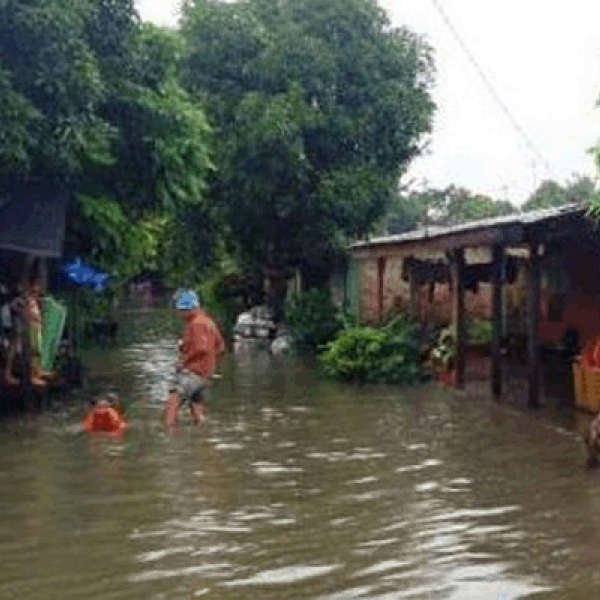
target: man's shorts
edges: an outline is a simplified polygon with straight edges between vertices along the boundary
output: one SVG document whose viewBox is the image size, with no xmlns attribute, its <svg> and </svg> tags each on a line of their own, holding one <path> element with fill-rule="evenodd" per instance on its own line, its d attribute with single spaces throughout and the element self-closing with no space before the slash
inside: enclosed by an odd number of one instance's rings
<svg viewBox="0 0 600 600">
<path fill-rule="evenodd" d="M 179 395 L 181 403 L 191 402 L 204 400 L 209 387 L 209 382 L 197 374 L 186 371 L 177 371 L 172 379 L 170 387 L 170 392 L 175 392 Z"/>
</svg>

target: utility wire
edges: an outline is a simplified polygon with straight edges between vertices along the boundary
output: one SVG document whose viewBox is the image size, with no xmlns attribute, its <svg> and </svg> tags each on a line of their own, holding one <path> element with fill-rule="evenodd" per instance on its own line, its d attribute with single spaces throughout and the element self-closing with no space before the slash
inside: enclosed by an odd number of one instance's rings
<svg viewBox="0 0 600 600">
<path fill-rule="evenodd" d="M 446 13 L 438 0 L 431 0 L 433 4 L 476 70 L 480 76 L 484 84 L 514 128 L 522 137 L 526 144 L 538 159 L 555 179 L 554 172 L 549 162 L 539 151 L 506 105 L 495 90 L 493 86 L 483 70 L 468 48 Z"/>
</svg>

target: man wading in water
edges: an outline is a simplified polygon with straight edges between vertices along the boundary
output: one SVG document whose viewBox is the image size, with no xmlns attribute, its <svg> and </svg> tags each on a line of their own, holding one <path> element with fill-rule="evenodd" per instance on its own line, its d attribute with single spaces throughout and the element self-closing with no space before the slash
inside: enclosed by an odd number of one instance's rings
<svg viewBox="0 0 600 600">
<path fill-rule="evenodd" d="M 171 386 L 165 414 L 165 423 L 168 428 L 177 426 L 179 409 L 184 402 L 188 402 L 194 424 L 198 424 L 205 419 L 204 401 L 210 379 L 215 375 L 218 357 L 224 352 L 224 344 L 220 331 L 205 311 L 200 308 L 200 303 L 197 294 L 190 290 L 177 292 L 173 300 L 173 306 L 180 314 L 185 324 L 182 339 L 179 345 L 179 360 Z"/>
</svg>

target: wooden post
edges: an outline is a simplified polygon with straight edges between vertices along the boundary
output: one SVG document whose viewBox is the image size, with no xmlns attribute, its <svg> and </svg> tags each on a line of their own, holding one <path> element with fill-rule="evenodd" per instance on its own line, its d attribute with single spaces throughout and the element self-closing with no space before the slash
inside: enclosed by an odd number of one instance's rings
<svg viewBox="0 0 600 600">
<path fill-rule="evenodd" d="M 502 353 L 503 319 L 504 312 L 503 305 L 503 282 L 505 258 L 504 247 L 497 245 L 493 247 L 492 269 L 493 299 L 493 312 L 492 316 L 493 322 L 492 353 L 492 376 L 491 380 L 492 394 L 493 398 L 500 398 L 502 394 L 503 381 L 502 374 Z"/>
<path fill-rule="evenodd" d="M 379 257 L 378 260 L 378 319 L 380 323 L 383 319 L 384 315 L 384 285 L 385 277 L 386 257 Z"/>
<path fill-rule="evenodd" d="M 410 308 L 411 316 L 418 322 L 420 322 L 419 313 L 419 298 L 418 293 L 419 287 L 417 283 L 416 278 L 411 271 L 409 276 L 410 294 Z"/>
<path fill-rule="evenodd" d="M 528 407 L 535 408 L 540 407 L 541 384 L 540 378 L 541 374 L 539 332 L 539 322 L 541 283 L 541 261 L 538 244 L 529 244 L 530 255 L 528 267 L 527 290 L 527 320 L 528 372 Z"/>
<path fill-rule="evenodd" d="M 466 364 L 466 335 L 465 310 L 465 258 L 464 249 L 458 249 L 451 252 L 450 265 L 452 281 L 452 304 L 453 326 L 455 331 L 456 351 L 456 367 L 455 384 L 458 389 L 464 388 Z"/>
</svg>

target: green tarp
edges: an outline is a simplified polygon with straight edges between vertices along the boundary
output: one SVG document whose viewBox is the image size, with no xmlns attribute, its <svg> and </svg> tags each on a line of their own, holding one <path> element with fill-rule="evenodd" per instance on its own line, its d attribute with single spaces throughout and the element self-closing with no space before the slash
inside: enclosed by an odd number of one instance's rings
<svg viewBox="0 0 600 600">
<path fill-rule="evenodd" d="M 59 349 L 65 325 L 67 311 L 66 307 L 51 297 L 48 296 L 43 298 L 42 303 L 43 320 L 44 326 L 42 335 L 41 354 L 41 364 L 43 369 L 49 371 L 53 369 L 55 360 Z"/>
</svg>

